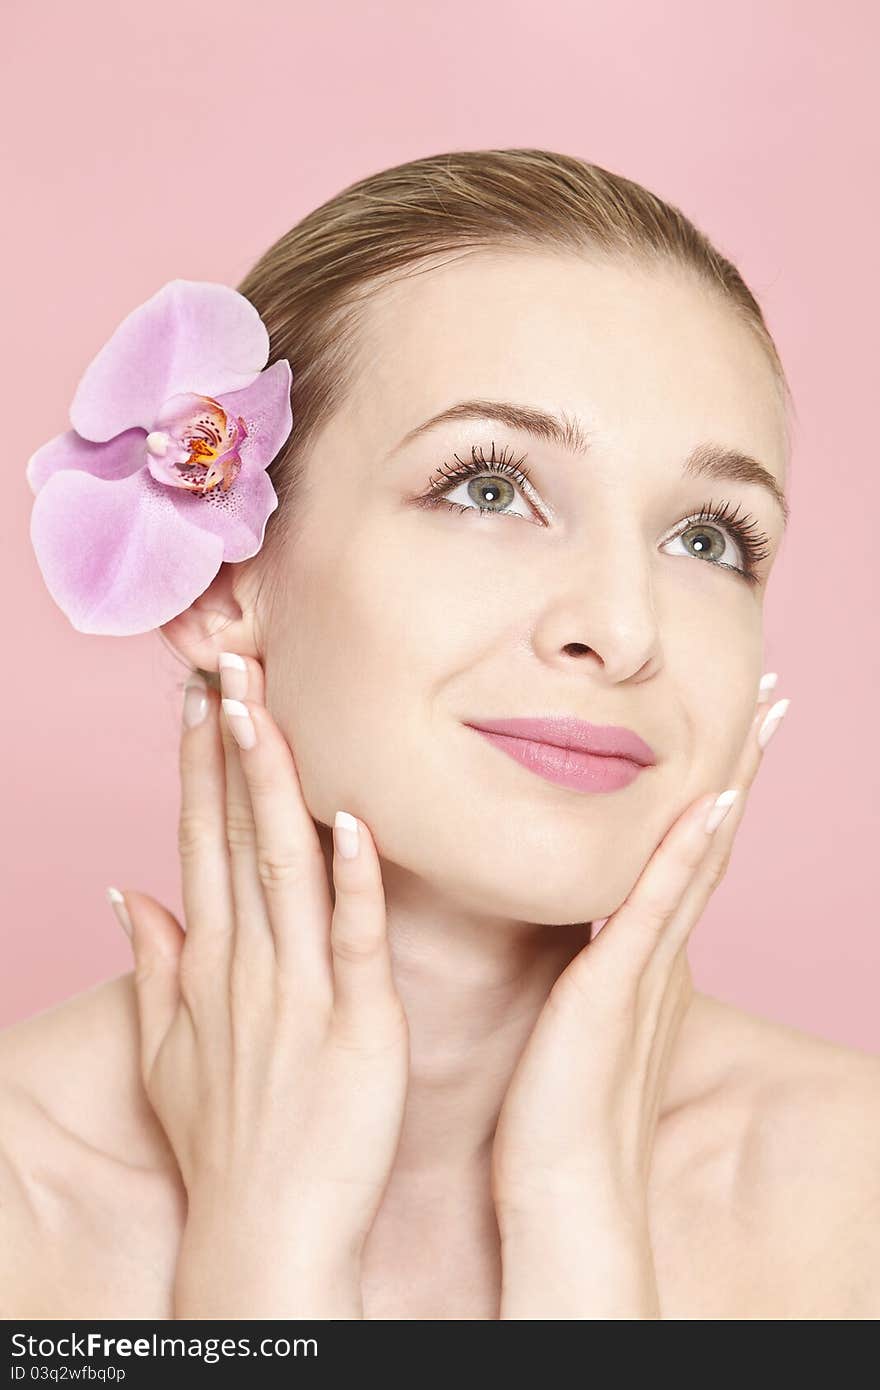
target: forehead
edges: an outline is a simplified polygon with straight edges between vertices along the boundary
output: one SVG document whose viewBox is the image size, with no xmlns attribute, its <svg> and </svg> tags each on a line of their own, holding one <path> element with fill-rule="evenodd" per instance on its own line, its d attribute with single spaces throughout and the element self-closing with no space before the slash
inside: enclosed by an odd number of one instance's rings
<svg viewBox="0 0 880 1390">
<path fill-rule="evenodd" d="M 704 438 L 754 454 L 784 483 L 786 449 L 784 413 L 771 363 L 753 333 L 715 293 L 676 267 L 639 268 L 615 262 L 596 263 L 574 254 L 478 251 L 414 273 L 383 287 L 367 302 L 361 338 L 365 364 L 346 411 L 360 438 L 377 451 L 389 450 L 409 429 L 460 399 L 479 397 L 509 400 L 580 418 L 590 436 L 592 449 L 642 456 L 685 455 Z"/>
</svg>

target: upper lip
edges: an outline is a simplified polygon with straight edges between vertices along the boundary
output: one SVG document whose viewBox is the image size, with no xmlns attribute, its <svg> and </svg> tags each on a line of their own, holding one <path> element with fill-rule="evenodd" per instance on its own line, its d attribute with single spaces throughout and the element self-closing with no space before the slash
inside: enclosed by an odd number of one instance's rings
<svg viewBox="0 0 880 1390">
<path fill-rule="evenodd" d="M 478 730 L 512 736 L 596 755 L 622 757 L 644 766 L 652 765 L 657 761 L 652 748 L 635 732 L 620 726 L 594 724 L 569 716 L 549 716 L 541 717 L 469 719 L 464 722 Z"/>
</svg>

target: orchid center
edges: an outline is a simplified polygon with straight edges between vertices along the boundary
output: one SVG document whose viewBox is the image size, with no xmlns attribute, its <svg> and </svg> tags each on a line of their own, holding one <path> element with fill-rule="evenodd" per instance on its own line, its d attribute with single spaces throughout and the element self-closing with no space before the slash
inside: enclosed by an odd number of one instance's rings
<svg viewBox="0 0 880 1390">
<path fill-rule="evenodd" d="M 183 393 L 171 397 L 164 403 L 154 429 L 146 436 L 145 445 L 149 470 L 158 481 L 203 495 L 218 487 L 224 493 L 232 486 L 242 465 L 239 447 L 249 432 L 241 416 L 230 416 L 219 402 L 212 398 L 191 393 Z"/>
</svg>

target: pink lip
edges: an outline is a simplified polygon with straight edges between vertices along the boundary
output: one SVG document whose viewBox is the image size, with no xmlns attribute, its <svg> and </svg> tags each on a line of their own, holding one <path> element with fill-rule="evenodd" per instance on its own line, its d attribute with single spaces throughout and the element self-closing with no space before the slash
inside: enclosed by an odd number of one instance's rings
<svg viewBox="0 0 880 1390">
<path fill-rule="evenodd" d="M 657 761 L 651 747 L 635 733 L 619 726 L 594 725 L 570 717 L 520 718 L 463 721 L 530 770 L 556 783 L 581 791 L 611 791 L 626 786 L 638 776 L 643 767 L 652 765 Z"/>
</svg>

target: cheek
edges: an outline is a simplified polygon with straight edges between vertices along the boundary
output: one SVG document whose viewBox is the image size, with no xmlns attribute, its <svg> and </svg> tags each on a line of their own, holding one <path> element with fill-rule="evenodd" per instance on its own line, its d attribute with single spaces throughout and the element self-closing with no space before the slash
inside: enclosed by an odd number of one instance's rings
<svg viewBox="0 0 880 1390">
<path fill-rule="evenodd" d="M 427 775 L 423 759 L 430 758 L 440 693 L 460 661 L 461 626 L 436 573 L 424 574 L 411 554 L 394 545 L 386 534 L 383 546 L 355 536 L 324 565 L 302 570 L 290 591 L 289 620 L 272 633 L 273 648 L 285 652 L 286 688 L 278 694 L 308 808 L 316 818 L 329 825 L 338 806 L 362 816 L 378 836 L 383 822 L 382 808 L 397 804 L 397 815 L 410 813 L 414 791 Z"/>
<path fill-rule="evenodd" d="M 763 629 L 761 609 L 751 596 L 720 588 L 723 577 L 714 576 L 714 591 L 695 595 L 698 601 L 677 602 L 664 621 L 661 616 L 658 635 L 664 661 L 695 727 L 700 731 L 700 742 L 723 740 L 725 729 L 735 738 L 738 729 L 744 733 L 754 710 L 760 678 L 763 673 Z"/>
<path fill-rule="evenodd" d="M 727 786 L 737 766 L 757 708 L 757 689 L 761 674 L 760 661 L 750 663 L 747 675 L 742 665 L 738 666 L 723 689 L 711 690 L 694 715 L 691 733 L 692 759 L 692 772 L 700 786 L 709 785 Z"/>
<path fill-rule="evenodd" d="M 458 551 L 428 529 L 419 532 L 406 525 L 393 527 L 385 520 L 382 526 L 362 525 L 321 564 L 312 567 L 307 581 L 310 639 L 323 654 L 320 662 L 326 694 L 331 700 L 346 682 L 369 692 L 377 686 L 385 701 L 418 690 L 427 697 L 460 666 L 472 660 L 487 629 L 497 632 L 505 610 L 502 604 L 505 587 L 498 565 L 485 560 L 481 569 L 476 546 Z"/>
<path fill-rule="evenodd" d="M 682 805 L 711 787 L 725 788 L 737 764 L 755 712 L 759 681 L 764 671 L 763 636 L 760 605 L 746 591 L 741 593 L 729 576 L 699 575 L 700 589 L 689 575 L 689 590 L 665 590 L 662 600 L 667 606 L 658 613 L 658 638 L 663 666 L 657 686 L 666 715 L 671 765 L 681 770 L 676 792 Z"/>
</svg>

